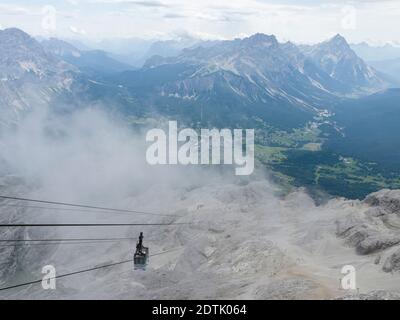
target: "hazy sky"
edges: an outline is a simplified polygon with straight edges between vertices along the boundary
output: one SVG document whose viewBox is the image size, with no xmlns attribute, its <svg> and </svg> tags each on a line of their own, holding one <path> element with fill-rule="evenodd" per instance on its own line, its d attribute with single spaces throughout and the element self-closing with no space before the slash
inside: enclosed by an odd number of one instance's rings
<svg viewBox="0 0 400 320">
<path fill-rule="evenodd" d="M 36 0 L 0 0 L 0 24 L 1 28 L 18 27 L 34 35 L 49 35 L 67 38 L 86 37 L 92 39 L 119 37 L 136 37 L 147 38 L 152 37 L 167 38 L 187 34 L 205 38 L 229 38 L 240 37 L 258 32 L 274 34 L 281 40 L 290 40 L 298 42 L 314 42 L 323 40 L 337 33 L 344 35 L 351 42 L 368 41 L 374 43 L 392 42 L 400 45 L 400 0 L 355 0 L 351 1 L 317 0 L 164 0 L 58 0 L 54 1 Z"/>
</svg>

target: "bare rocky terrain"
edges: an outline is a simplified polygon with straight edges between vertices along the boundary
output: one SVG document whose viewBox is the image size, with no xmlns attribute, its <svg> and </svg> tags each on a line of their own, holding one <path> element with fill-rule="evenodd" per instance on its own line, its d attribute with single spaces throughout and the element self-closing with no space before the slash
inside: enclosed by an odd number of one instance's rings
<svg viewBox="0 0 400 320">
<path fill-rule="evenodd" d="M 0 292 L 1 298 L 63 298 L 80 299 L 84 298 L 139 299 L 398 299 L 400 294 L 399 229 L 397 209 L 400 204 L 400 191 L 383 190 L 370 195 L 363 201 L 348 201 L 344 199 L 335 199 L 318 207 L 302 189 L 283 198 L 275 196 L 276 188 L 265 180 L 243 184 L 212 182 L 199 186 L 194 185 L 183 188 L 172 188 L 167 185 L 153 186 L 145 192 L 123 200 L 120 207 L 140 207 L 148 211 L 166 211 L 164 200 L 168 199 L 168 212 L 179 214 L 180 218 L 163 217 L 164 221 L 189 222 L 190 225 L 159 227 L 145 227 L 145 242 L 150 248 L 150 253 L 154 254 L 146 271 L 134 271 L 131 263 L 68 277 L 57 280 L 57 290 L 43 290 L 39 284 Z M 117 243 L 22 247 L 10 246 L 1 248 L 1 287 L 41 277 L 41 266 L 52 263 L 60 274 L 112 262 L 129 259 L 133 256 L 134 243 Z M 346 291 L 340 288 L 341 269 L 345 265 L 353 265 L 356 269 L 357 290 Z M 1 221 L 17 221 L 23 217 L 32 217 L 36 209 L 6 208 L 2 207 Z M 104 236 L 136 236 L 140 230 L 136 227 L 103 232 L 98 230 L 85 231 L 87 237 Z M 2 238 L 9 236 L 39 237 L 45 235 L 32 229 L 11 233 L 2 231 Z M 76 231 L 60 228 L 44 234 L 48 236 L 74 237 L 78 235 Z M 146 221 L 160 221 L 160 217 L 146 217 Z M 50 217 L 49 213 L 42 213 L 38 217 Z"/>
</svg>

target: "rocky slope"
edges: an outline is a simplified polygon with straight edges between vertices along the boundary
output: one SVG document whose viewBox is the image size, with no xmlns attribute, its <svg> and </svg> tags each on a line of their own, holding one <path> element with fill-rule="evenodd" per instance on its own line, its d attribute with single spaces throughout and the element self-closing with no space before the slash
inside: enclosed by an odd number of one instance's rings
<svg viewBox="0 0 400 320">
<path fill-rule="evenodd" d="M 282 200 L 273 195 L 275 188 L 264 180 L 243 185 L 219 182 L 204 185 L 173 189 L 161 186 L 155 186 L 137 196 L 124 200 L 120 205 L 156 210 L 166 209 L 182 216 L 177 222 L 190 222 L 190 225 L 145 229 L 145 240 L 153 254 L 173 250 L 162 255 L 152 257 L 147 271 L 133 271 L 131 263 L 109 269 L 105 269 L 58 280 L 58 289 L 54 291 L 44 291 L 37 285 L 0 293 L 3 298 L 54 298 L 171 299 L 393 299 L 399 296 L 398 248 L 385 232 L 397 233 L 396 217 L 387 218 L 391 225 L 384 226 L 383 215 L 394 215 L 399 201 L 398 191 L 384 191 L 371 195 L 364 202 L 336 199 L 318 208 L 301 189 Z M 3 285 L 40 277 L 40 266 L 49 263 L 56 265 L 60 273 L 68 272 L 132 257 L 133 243 L 93 244 L 2 248 L 2 270 L 7 270 L 1 277 Z M 346 291 L 339 288 L 342 267 L 349 264 L 355 266 L 359 291 Z M 16 209 L 7 209 L 1 216 L 10 215 L 16 219 Z M 136 228 L 123 231 L 122 235 L 135 235 L 140 231 Z M 33 230 L 25 230 L 24 235 L 34 237 Z M 63 236 L 72 236 L 71 231 L 63 230 Z M 58 232 L 54 230 L 50 233 L 56 237 Z M 156 191 L 158 195 L 157 200 L 152 196 Z M 50 217 L 42 212 L 41 217 Z M 167 206 L 163 199 L 169 199 Z M 92 236 L 97 232 L 89 231 Z"/>
<path fill-rule="evenodd" d="M 18 29 L 12 28 L 0 31 L 0 124 L 6 124 L 15 123 L 25 112 L 34 108 L 40 108 L 49 105 L 53 99 L 63 94 L 71 92 L 76 77 L 79 72 L 77 69 L 63 61 L 47 53 L 37 41 L 24 32 Z"/>
<path fill-rule="evenodd" d="M 384 88 L 387 84 L 380 73 L 365 63 L 351 48 L 346 39 L 339 35 L 337 35 L 329 40 L 313 46 L 302 46 L 301 48 L 305 55 L 309 57 L 317 66 L 323 70 L 332 78 L 345 85 L 348 89 L 352 89 L 348 92 L 360 90 L 368 90 L 380 88 Z"/>
<path fill-rule="evenodd" d="M 367 65 L 350 47 L 344 38 L 339 35 L 325 42 L 311 46 L 297 46 L 292 43 L 279 43 L 274 35 L 256 34 L 248 38 L 217 42 L 213 45 L 202 47 L 201 45 L 190 49 L 186 49 L 177 57 L 167 58 L 155 57 L 147 61 L 144 68 L 154 68 L 167 64 L 184 64 L 196 66 L 196 70 L 186 81 L 195 80 L 197 84 L 200 78 L 220 73 L 231 74 L 238 77 L 243 78 L 241 87 L 230 81 L 231 88 L 236 94 L 240 94 L 250 99 L 260 99 L 264 96 L 285 100 L 305 106 L 312 104 L 318 106 L 318 99 L 324 98 L 329 100 L 329 94 L 339 94 L 357 92 L 363 89 L 368 90 L 378 90 L 388 85 L 377 71 Z M 183 96 L 184 92 L 177 92 L 184 89 L 186 95 L 193 96 L 195 91 L 192 85 L 176 84 L 177 93 Z M 209 87 L 213 83 L 209 80 Z M 199 89 L 196 94 L 200 94 Z"/>
<path fill-rule="evenodd" d="M 338 235 L 344 238 L 349 245 L 354 246 L 357 252 L 362 255 L 374 255 L 376 258 L 375 263 L 380 266 L 384 272 L 395 272 L 400 270 L 400 220 L 399 216 L 400 204 L 400 190 L 385 190 L 387 189 L 368 195 L 364 201 L 370 208 L 356 215 L 349 216 L 342 220 L 338 221 L 338 227 L 337 231 Z"/>
</svg>

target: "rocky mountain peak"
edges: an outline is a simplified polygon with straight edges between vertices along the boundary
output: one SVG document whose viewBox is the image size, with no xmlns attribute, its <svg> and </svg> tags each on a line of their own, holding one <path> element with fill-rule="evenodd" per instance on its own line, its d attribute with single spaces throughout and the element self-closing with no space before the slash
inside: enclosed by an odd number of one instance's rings
<svg viewBox="0 0 400 320">
<path fill-rule="evenodd" d="M 6 28 L 8 29 L 0 30 L 0 37 L 3 39 L 9 37 L 15 38 L 13 40 L 19 39 L 26 40 L 33 39 L 30 35 L 20 29 L 16 28 Z"/>
<path fill-rule="evenodd" d="M 14 50 L 10 56 L 15 56 L 15 54 L 24 51 L 39 51 L 44 52 L 39 43 L 39 42 L 23 31 L 19 29 L 15 28 L 11 28 L 0 31 L 0 49 L 1 47 L 0 53 L 8 54 L 10 50 Z"/>
<path fill-rule="evenodd" d="M 328 42 L 337 44 L 348 45 L 347 41 L 342 35 L 338 34 L 337 33 L 334 37 L 329 40 L 328 41 Z"/>
<path fill-rule="evenodd" d="M 277 46 L 279 45 L 277 40 L 275 36 L 273 35 L 268 35 L 261 33 L 257 33 L 253 35 L 242 40 L 243 44 L 252 46 L 256 45 L 257 46 L 261 45 L 266 46 Z"/>
<path fill-rule="evenodd" d="M 382 89 L 386 84 L 385 82 L 374 69 L 370 67 L 353 51 L 345 38 L 338 33 L 336 36 L 322 43 L 311 46 L 302 46 L 301 48 L 304 54 L 308 57 L 321 69 L 326 72 L 329 76 L 354 89 L 366 90 L 364 88 L 377 88 Z"/>
</svg>

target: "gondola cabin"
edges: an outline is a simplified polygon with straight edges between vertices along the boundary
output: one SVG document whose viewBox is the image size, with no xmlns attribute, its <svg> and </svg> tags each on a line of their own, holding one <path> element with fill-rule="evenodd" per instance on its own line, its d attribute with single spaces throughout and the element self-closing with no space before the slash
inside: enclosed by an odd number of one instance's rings
<svg viewBox="0 0 400 320">
<path fill-rule="evenodd" d="M 134 256 L 134 270 L 145 270 L 149 260 L 149 248 L 143 246 L 143 233 L 141 232 L 139 237 L 139 241 L 137 242 L 136 249 Z"/>
<path fill-rule="evenodd" d="M 148 249 L 147 247 L 143 247 L 143 251 L 141 253 L 137 253 L 137 251 L 134 256 L 134 270 L 145 270 L 148 263 Z"/>
</svg>

